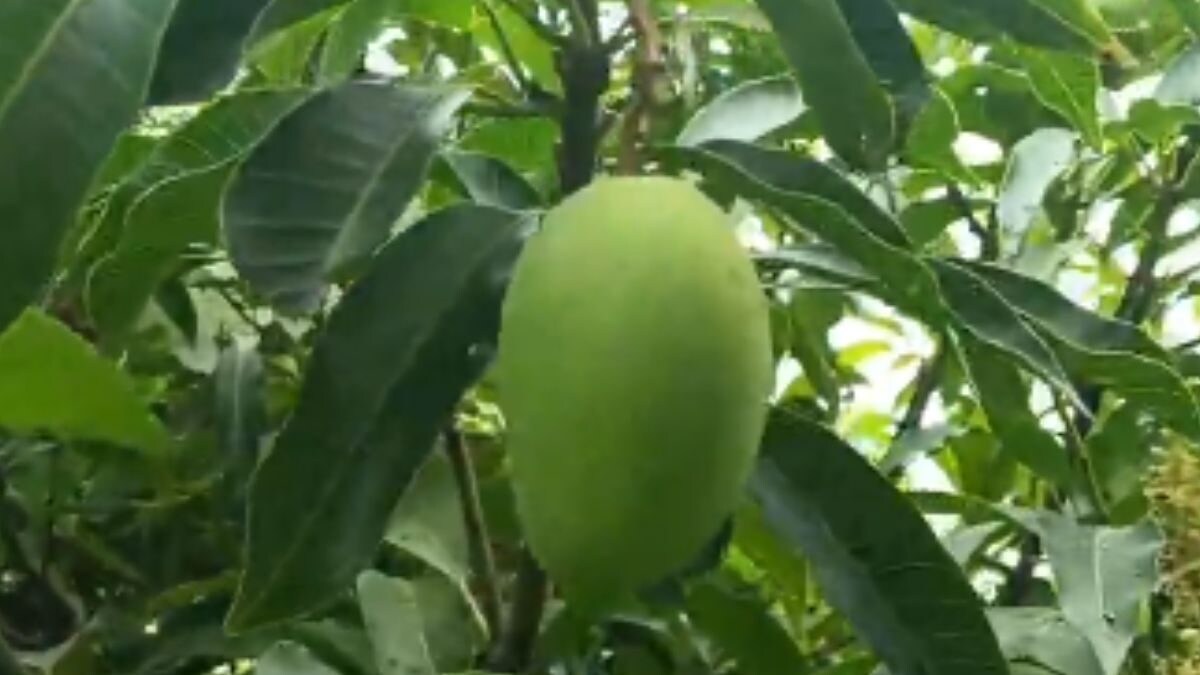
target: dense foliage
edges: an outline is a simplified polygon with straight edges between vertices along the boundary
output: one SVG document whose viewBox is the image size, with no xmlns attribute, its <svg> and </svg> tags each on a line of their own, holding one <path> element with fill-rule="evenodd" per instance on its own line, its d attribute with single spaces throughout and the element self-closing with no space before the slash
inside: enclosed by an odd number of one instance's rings
<svg viewBox="0 0 1200 675">
<path fill-rule="evenodd" d="M 1200 2 L 1185 0 L 0 0 L 0 675 L 235 673 L 381 675 L 528 671 L 560 674 L 1085 675 L 1200 674 L 1200 188 Z M 509 273 L 547 210 L 601 174 L 664 174 L 692 179 L 723 208 L 753 259 L 770 305 L 777 379 L 769 420 L 743 502 L 690 565 L 598 621 L 573 610 L 526 550 L 512 498 L 504 421 L 491 368 Z M 586 517 L 606 504 L 564 504 Z"/>
</svg>

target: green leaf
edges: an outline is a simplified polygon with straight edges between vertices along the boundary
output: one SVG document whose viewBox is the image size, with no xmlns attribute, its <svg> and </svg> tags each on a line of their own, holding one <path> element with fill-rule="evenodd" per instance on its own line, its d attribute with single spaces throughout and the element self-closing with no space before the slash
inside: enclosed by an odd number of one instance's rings
<svg viewBox="0 0 1200 675">
<path fill-rule="evenodd" d="M 911 119 L 924 104 L 930 94 L 929 78 L 919 53 L 891 0 L 837 0 L 840 9 L 860 50 L 883 87 L 891 94 L 903 119 Z"/>
<path fill-rule="evenodd" d="M 804 275 L 813 277 L 823 283 L 827 283 L 860 290 L 872 288 L 878 283 L 878 279 L 865 270 L 857 263 L 826 244 L 808 244 L 788 247 L 757 255 L 756 260 L 760 266 L 773 270 L 778 269 L 787 269 L 799 271 Z"/>
<path fill-rule="evenodd" d="M 1101 83 L 1098 66 L 1093 59 L 1068 53 L 1031 49 L 1022 49 L 1020 56 L 1037 97 L 1049 108 L 1060 114 L 1078 130 L 1089 145 L 1098 149 L 1103 145 L 1103 139 L 1096 102 Z"/>
<path fill-rule="evenodd" d="M 233 80 L 242 57 L 243 45 L 256 19 L 269 0 L 178 0 L 178 5 L 164 38 L 150 90 L 149 103 L 157 105 L 189 103 L 205 99 L 223 88 Z"/>
<path fill-rule="evenodd" d="M 89 344 L 62 324 L 33 309 L 27 311 L 0 336 L 0 426 L 13 433 L 28 434 L 43 432 L 67 440 L 95 440 L 156 452 L 166 450 L 172 439 L 137 396 L 134 383 L 118 367 L 99 356 Z"/>
<path fill-rule="evenodd" d="M 791 76 L 777 76 L 742 83 L 718 96 L 698 111 L 688 122 L 675 141 L 678 146 L 693 147 L 714 140 L 731 140 L 751 142 L 785 126 L 799 117 L 806 109 L 799 87 Z"/>
<path fill-rule="evenodd" d="M 836 0 L 755 0 L 770 21 L 787 57 L 798 76 L 805 101 L 812 109 L 831 148 L 849 163 L 863 169 L 879 169 L 893 144 L 894 136 L 893 110 L 886 94 L 859 47 Z"/>
<path fill-rule="evenodd" d="M 930 262 L 940 281 L 944 297 L 959 325 L 975 338 L 1019 361 L 1024 367 L 1036 373 L 1073 400 L 1082 410 L 1087 408 L 1078 398 L 1073 383 L 1054 352 L 1041 337 L 1004 298 L 973 273 L 953 263 L 935 259 Z"/>
<path fill-rule="evenodd" d="M 951 101 L 940 89 L 934 88 L 925 106 L 912 122 L 906 143 L 906 152 L 914 165 L 936 170 L 955 181 L 969 185 L 976 185 L 980 180 L 959 158 L 954 149 L 954 144 L 961 132 L 957 114 Z"/>
<path fill-rule="evenodd" d="M 1167 0 L 1188 28 L 1195 36 L 1200 37 L 1200 4 L 1195 0 Z"/>
<path fill-rule="evenodd" d="M 929 675 L 1007 674 L 1007 667 L 985 617 L 982 604 L 960 570 L 911 503 L 861 457 L 829 431 L 799 418 L 777 413 L 768 425 L 759 464 L 751 481 L 751 492 L 762 506 L 769 525 L 808 559 L 825 598 L 851 622 L 857 631 L 894 673 L 925 673 Z"/>
<path fill-rule="evenodd" d="M 968 267 L 1030 319 L 1046 338 L 1067 370 L 1083 379 L 1111 389 L 1142 409 L 1152 412 L 1174 429 L 1193 438 L 1200 438 L 1200 407 L 1181 376 L 1175 371 L 1165 350 L 1136 326 L 1100 316 L 1079 307 L 1045 284 L 993 265 L 974 263 Z"/>
<path fill-rule="evenodd" d="M 138 170 L 119 185 L 110 197 L 102 219 L 84 244 L 83 261 L 105 255 L 92 270 L 87 289 L 88 310 L 103 335 L 119 338 L 133 324 L 159 284 L 173 269 L 179 256 L 189 244 L 214 244 L 219 237 L 220 198 L 235 164 L 285 116 L 310 95 L 305 90 L 247 91 L 216 101 L 162 142 Z"/>
<path fill-rule="evenodd" d="M 416 594 L 412 586 L 402 579 L 387 577 L 377 572 L 368 571 L 358 577 L 358 594 L 361 610 L 375 653 L 379 675 L 437 675 L 424 634 L 424 627 Z"/>
<path fill-rule="evenodd" d="M 1119 672 L 1128 651 L 1140 629 L 1143 607 L 1158 584 L 1157 560 L 1164 539 L 1156 525 L 1147 520 L 1135 526 L 1119 528 L 1081 525 L 1065 515 L 1049 512 L 1020 512 L 1021 519 L 1040 536 L 1047 552 L 1057 585 L 1060 604 L 1067 621 L 1085 636 L 1090 643 L 1106 675 L 1114 675 Z"/>
<path fill-rule="evenodd" d="M 276 306 L 287 311 L 311 312 L 319 306 L 329 279 L 350 264 L 360 262 L 380 245 L 421 185 L 431 161 L 459 106 L 467 100 L 468 92 L 460 88 L 400 86 L 353 82 L 318 93 L 281 121 L 240 167 L 224 201 L 224 226 L 232 260 L 241 274 Z"/>
<path fill-rule="evenodd" d="M 527 218 L 485 207 L 459 206 L 435 214 L 402 233 L 379 253 L 367 274 L 352 287 L 333 312 L 310 360 L 298 406 L 255 476 L 251 492 L 246 567 L 228 625 L 236 631 L 279 621 L 319 608 L 349 586 L 381 542 L 392 509 L 431 450 L 438 433 L 466 388 L 477 378 L 486 363 L 498 329 L 500 297 L 510 269 L 530 228 Z"/>
<path fill-rule="evenodd" d="M 982 407 L 1003 451 L 1047 481 L 1060 486 L 1071 486 L 1073 481 L 1073 471 L 1066 451 L 1049 431 L 1044 429 L 1039 420 L 1029 407 L 1029 391 L 1018 370 L 998 349 L 968 335 L 961 335 L 959 341 L 964 362 Z"/>
<path fill-rule="evenodd" d="M 724 655 L 738 663 L 736 672 L 746 675 L 772 675 L 807 672 L 807 663 L 798 646 L 771 612 L 767 604 L 750 591 L 736 591 L 729 584 L 716 581 L 704 581 L 693 586 L 688 593 L 686 606 L 689 619 L 703 633 L 711 638 Z"/>
<path fill-rule="evenodd" d="M 542 198 L 535 188 L 510 166 L 501 160 L 484 154 L 465 151 L 444 151 L 440 157 L 463 193 L 479 204 L 515 210 L 535 209 L 541 205 Z"/>
<path fill-rule="evenodd" d="M 900 214 L 900 220 L 907 234 L 917 248 L 925 248 L 935 243 L 952 224 L 964 218 L 964 213 L 960 206 L 947 197 L 914 202 L 906 207 Z"/>
<path fill-rule="evenodd" d="M 154 59 L 175 3 L 171 0 L 40 0 L 36 2 L 7 2 L 0 6 L 0 26 L 4 26 L 5 44 L 0 56 L 0 167 L 0 222 L 4 222 L 4 241 L 0 248 L 0 331 L 16 318 L 27 304 L 37 300 L 53 273 L 63 237 L 72 224 L 97 171 L 123 131 L 134 120 L 152 77 Z"/>
<path fill-rule="evenodd" d="M 315 657 L 305 648 L 291 642 L 281 642 L 272 647 L 259 657 L 254 672 L 258 675 L 339 675 L 336 671 Z"/>
<path fill-rule="evenodd" d="M 1080 53 L 1092 53 L 1105 48 L 1113 48 L 1119 44 L 1088 0 L 895 0 L 897 7 L 919 19 L 976 41 L 994 41 L 1003 35 L 1029 45 Z"/>
<path fill-rule="evenodd" d="M 1096 656 L 1086 638 L 1067 622 L 1059 610 L 1039 607 L 996 607 L 988 610 L 988 618 L 1007 658 L 1015 662 L 1034 662 L 1063 675 L 1105 675 Z"/>
</svg>

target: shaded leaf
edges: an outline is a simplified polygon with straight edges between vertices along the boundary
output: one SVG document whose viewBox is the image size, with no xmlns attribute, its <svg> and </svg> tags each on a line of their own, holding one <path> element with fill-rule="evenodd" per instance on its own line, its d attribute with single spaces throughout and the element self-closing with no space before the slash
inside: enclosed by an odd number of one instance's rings
<svg viewBox="0 0 1200 675">
<path fill-rule="evenodd" d="M 466 100 L 468 93 L 459 88 L 409 87 L 353 82 L 318 93 L 289 115 L 251 153 L 234 178 L 224 201 L 224 226 L 232 260 L 240 273 L 275 305 L 287 311 L 310 312 L 319 306 L 329 277 L 368 256 L 383 241 L 419 187 L 457 108 Z"/>
<path fill-rule="evenodd" d="M 780 249 L 756 255 L 755 259 L 760 265 L 769 269 L 792 269 L 822 281 L 854 289 L 868 289 L 878 283 L 878 279 L 865 270 L 857 263 L 826 244 L 808 244 Z"/>
<path fill-rule="evenodd" d="M 296 410 L 257 472 L 252 486 L 246 567 L 228 623 L 235 631 L 279 621 L 316 609 L 347 588 L 380 544 L 392 509 L 431 450 L 436 436 L 465 389 L 477 378 L 488 359 L 498 329 L 500 300 L 508 273 L 530 226 L 526 218 L 486 207 L 460 206 L 434 214 L 397 237 L 376 257 L 369 272 L 353 286 L 333 312 L 311 358 Z"/>
<path fill-rule="evenodd" d="M 242 56 L 243 45 L 256 19 L 269 0 L 178 0 L 178 6 L 165 35 L 150 90 L 149 102 L 154 105 L 177 104 L 199 101 L 221 90 L 233 80 Z"/>
<path fill-rule="evenodd" d="M 924 104 L 930 95 L 929 78 L 920 55 L 892 2 L 888 0 L 837 0 L 840 9 L 860 50 L 881 84 L 892 96 L 902 117 L 910 120 Z"/>
<path fill-rule="evenodd" d="M 85 341 L 62 324 L 35 310 L 28 310 L 0 336 L 0 426 L 14 433 L 30 434 L 40 432 L 71 440 L 95 440 L 151 451 L 163 451 L 172 443 L 168 433 L 137 396 L 134 383 L 118 366 L 105 360 Z"/>
<path fill-rule="evenodd" d="M 93 179 L 120 134 L 134 119 L 152 77 L 154 59 L 175 3 L 171 0 L 40 0 L 36 2 L 7 2 L 0 6 L 0 26 L 5 26 L 5 43 L 0 55 L 0 170 L 0 222 L 4 222 L 4 243 L 0 247 L 0 331 L 16 318 L 27 304 L 35 301 L 53 274 L 61 241 L 71 225 Z"/>
<path fill-rule="evenodd" d="M 854 36 L 836 0 L 755 0 L 757 4 L 770 21 L 786 56 L 798 75 L 805 101 L 812 109 L 831 148 L 847 161 L 860 168 L 879 168 L 891 147 L 894 135 L 892 106 L 871 67 L 855 42 Z"/>
<path fill-rule="evenodd" d="M 1166 70 L 1154 93 L 1155 99 L 1165 105 L 1175 105 L 1194 106 L 1200 104 L 1200 47 L 1193 47 L 1180 54 L 1169 66 Z"/>
<path fill-rule="evenodd" d="M 950 99 L 939 89 L 933 88 L 927 103 L 913 121 L 906 143 L 906 152 L 913 164 L 939 171 L 952 180 L 970 185 L 978 183 L 979 179 L 960 160 L 954 149 L 954 144 L 961 132 L 956 112 Z"/>
<path fill-rule="evenodd" d="M 798 86 L 791 76 L 779 76 L 744 82 L 718 96 L 698 111 L 688 122 L 675 141 L 677 145 L 689 147 L 716 140 L 754 141 L 792 122 L 804 112 L 805 106 Z"/>
<path fill-rule="evenodd" d="M 1007 674 L 1007 667 L 975 593 L 955 563 L 908 500 L 848 446 L 831 433 L 800 418 L 776 414 L 768 425 L 761 458 L 751 482 L 751 492 L 762 506 L 769 525 L 807 557 L 826 599 L 853 624 L 856 630 L 896 675 L 984 673 Z"/>
<path fill-rule="evenodd" d="M 420 559 L 444 575 L 461 589 L 466 589 L 470 568 L 470 561 L 462 508 L 451 466 L 442 454 L 434 454 L 422 467 L 400 501 L 387 526 L 386 538 L 388 542 Z"/>
<path fill-rule="evenodd" d="M 250 42 L 252 44 L 261 40 L 272 34 L 311 18 L 328 10 L 346 5 L 350 0 L 270 0 L 269 4 L 262 10 L 253 27 Z"/>
</svg>

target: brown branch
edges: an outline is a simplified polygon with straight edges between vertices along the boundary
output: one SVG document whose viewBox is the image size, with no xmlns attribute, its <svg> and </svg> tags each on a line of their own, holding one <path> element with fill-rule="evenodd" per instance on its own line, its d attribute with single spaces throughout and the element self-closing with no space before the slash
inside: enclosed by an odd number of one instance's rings
<svg viewBox="0 0 1200 675">
<path fill-rule="evenodd" d="M 488 658 L 488 668 L 494 672 L 517 673 L 525 671 L 531 664 L 546 602 L 549 596 L 549 582 L 546 575 L 529 552 L 525 551 L 522 555 L 517 577 L 511 611 L 503 633 L 495 644 Z"/>
<path fill-rule="evenodd" d="M 492 636 L 499 635 L 501 624 L 500 596 L 498 588 L 496 567 L 479 493 L 478 482 L 469 450 L 461 434 L 457 429 L 449 428 L 444 434 L 446 452 L 452 467 L 463 513 L 472 568 L 479 587 L 480 603 L 482 614 Z"/>
<path fill-rule="evenodd" d="M 666 73 L 664 50 L 665 42 L 649 0 L 627 0 L 629 16 L 637 42 L 637 47 L 633 68 L 633 81 L 634 95 L 622 122 L 619 144 L 618 169 L 620 173 L 629 174 L 639 173 L 641 165 L 641 150 L 652 116 L 664 104 L 662 91 Z"/>
</svg>

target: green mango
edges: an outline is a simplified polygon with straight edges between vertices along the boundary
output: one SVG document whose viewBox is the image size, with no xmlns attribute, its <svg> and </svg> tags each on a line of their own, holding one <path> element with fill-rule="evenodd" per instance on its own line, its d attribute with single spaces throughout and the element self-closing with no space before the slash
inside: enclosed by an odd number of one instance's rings
<svg viewBox="0 0 1200 675">
<path fill-rule="evenodd" d="M 530 549 L 573 604 L 594 609 L 607 607 L 687 566 L 734 508 L 752 466 L 763 427 L 773 376 L 768 309 L 751 261 L 739 245 L 724 213 L 690 184 L 670 177 L 602 178 L 552 210 L 518 262 L 503 310 L 498 369 L 499 396 L 508 426 L 508 447 L 518 511 Z"/>
</svg>

